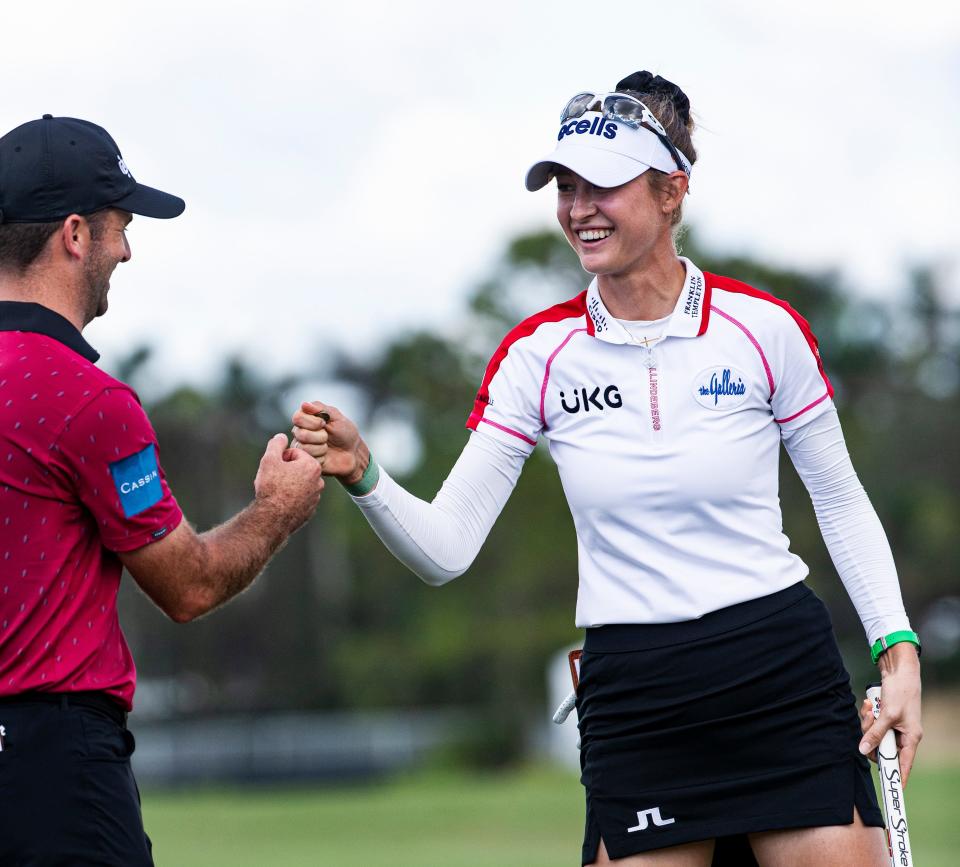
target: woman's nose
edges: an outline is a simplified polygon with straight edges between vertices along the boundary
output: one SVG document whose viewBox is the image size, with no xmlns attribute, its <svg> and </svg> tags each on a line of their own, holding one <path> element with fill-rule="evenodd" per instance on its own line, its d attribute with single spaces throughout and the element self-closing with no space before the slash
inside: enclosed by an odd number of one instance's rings
<svg viewBox="0 0 960 867">
<path fill-rule="evenodd" d="M 576 191 L 573 203 L 571 209 L 571 217 L 578 220 L 583 219 L 590 216 L 596 212 L 596 206 L 594 201 L 592 187 L 586 186 Z"/>
</svg>

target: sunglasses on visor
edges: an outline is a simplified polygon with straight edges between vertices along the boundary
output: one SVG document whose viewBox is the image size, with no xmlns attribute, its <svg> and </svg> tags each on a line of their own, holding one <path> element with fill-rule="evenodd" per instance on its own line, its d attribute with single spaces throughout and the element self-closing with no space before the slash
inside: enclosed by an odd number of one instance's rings
<svg viewBox="0 0 960 867">
<path fill-rule="evenodd" d="M 573 97 L 566 105 L 561 115 L 561 124 L 580 117 L 599 102 L 602 115 L 607 119 L 620 122 L 633 129 L 646 129 L 656 135 L 668 150 L 678 168 L 690 177 L 691 165 L 672 143 L 664 128 L 652 112 L 638 98 L 622 93 L 601 93 L 583 92 Z"/>
</svg>

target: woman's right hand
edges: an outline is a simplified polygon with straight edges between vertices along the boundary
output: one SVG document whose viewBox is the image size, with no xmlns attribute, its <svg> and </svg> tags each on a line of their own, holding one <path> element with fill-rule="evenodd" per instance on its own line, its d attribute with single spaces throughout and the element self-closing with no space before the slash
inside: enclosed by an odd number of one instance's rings
<svg viewBox="0 0 960 867">
<path fill-rule="evenodd" d="M 902 783 L 906 787 L 917 749 L 923 734 L 921 719 L 921 684 L 919 656 L 916 647 L 909 643 L 903 642 L 892 646 L 881 655 L 878 662 L 882 682 L 880 717 L 875 721 L 873 717 L 873 703 L 868 699 L 860 708 L 861 726 L 863 736 L 860 748 L 862 753 L 876 761 L 875 752 L 885 732 L 892 728 L 896 733 Z"/>
<path fill-rule="evenodd" d="M 352 484 L 360 480 L 369 462 L 369 450 L 359 433 L 357 426 L 337 408 L 318 401 L 303 402 L 300 409 L 293 415 L 293 434 L 303 450 L 317 459 L 322 459 L 323 474 L 336 477 L 344 484 Z M 326 421 L 317 414 L 325 411 L 330 420 Z"/>
</svg>

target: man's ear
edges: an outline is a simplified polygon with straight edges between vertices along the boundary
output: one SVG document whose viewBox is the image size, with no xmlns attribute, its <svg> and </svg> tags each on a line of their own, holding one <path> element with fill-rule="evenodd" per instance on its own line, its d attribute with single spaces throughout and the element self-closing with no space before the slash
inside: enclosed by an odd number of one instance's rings
<svg viewBox="0 0 960 867">
<path fill-rule="evenodd" d="M 85 218 L 76 214 L 72 214 L 64 220 L 58 236 L 64 250 L 68 257 L 80 260 L 85 258 L 91 243 L 91 235 L 89 225 Z"/>
</svg>

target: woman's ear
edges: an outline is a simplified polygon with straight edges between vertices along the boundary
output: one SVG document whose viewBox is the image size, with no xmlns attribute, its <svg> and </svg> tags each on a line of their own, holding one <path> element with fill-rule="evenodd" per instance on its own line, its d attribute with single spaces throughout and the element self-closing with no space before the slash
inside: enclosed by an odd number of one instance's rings
<svg viewBox="0 0 960 867">
<path fill-rule="evenodd" d="M 678 170 L 668 175 L 661 188 L 662 195 L 661 206 L 664 213 L 672 213 L 681 206 L 689 187 L 689 178 L 686 173 Z"/>
</svg>

